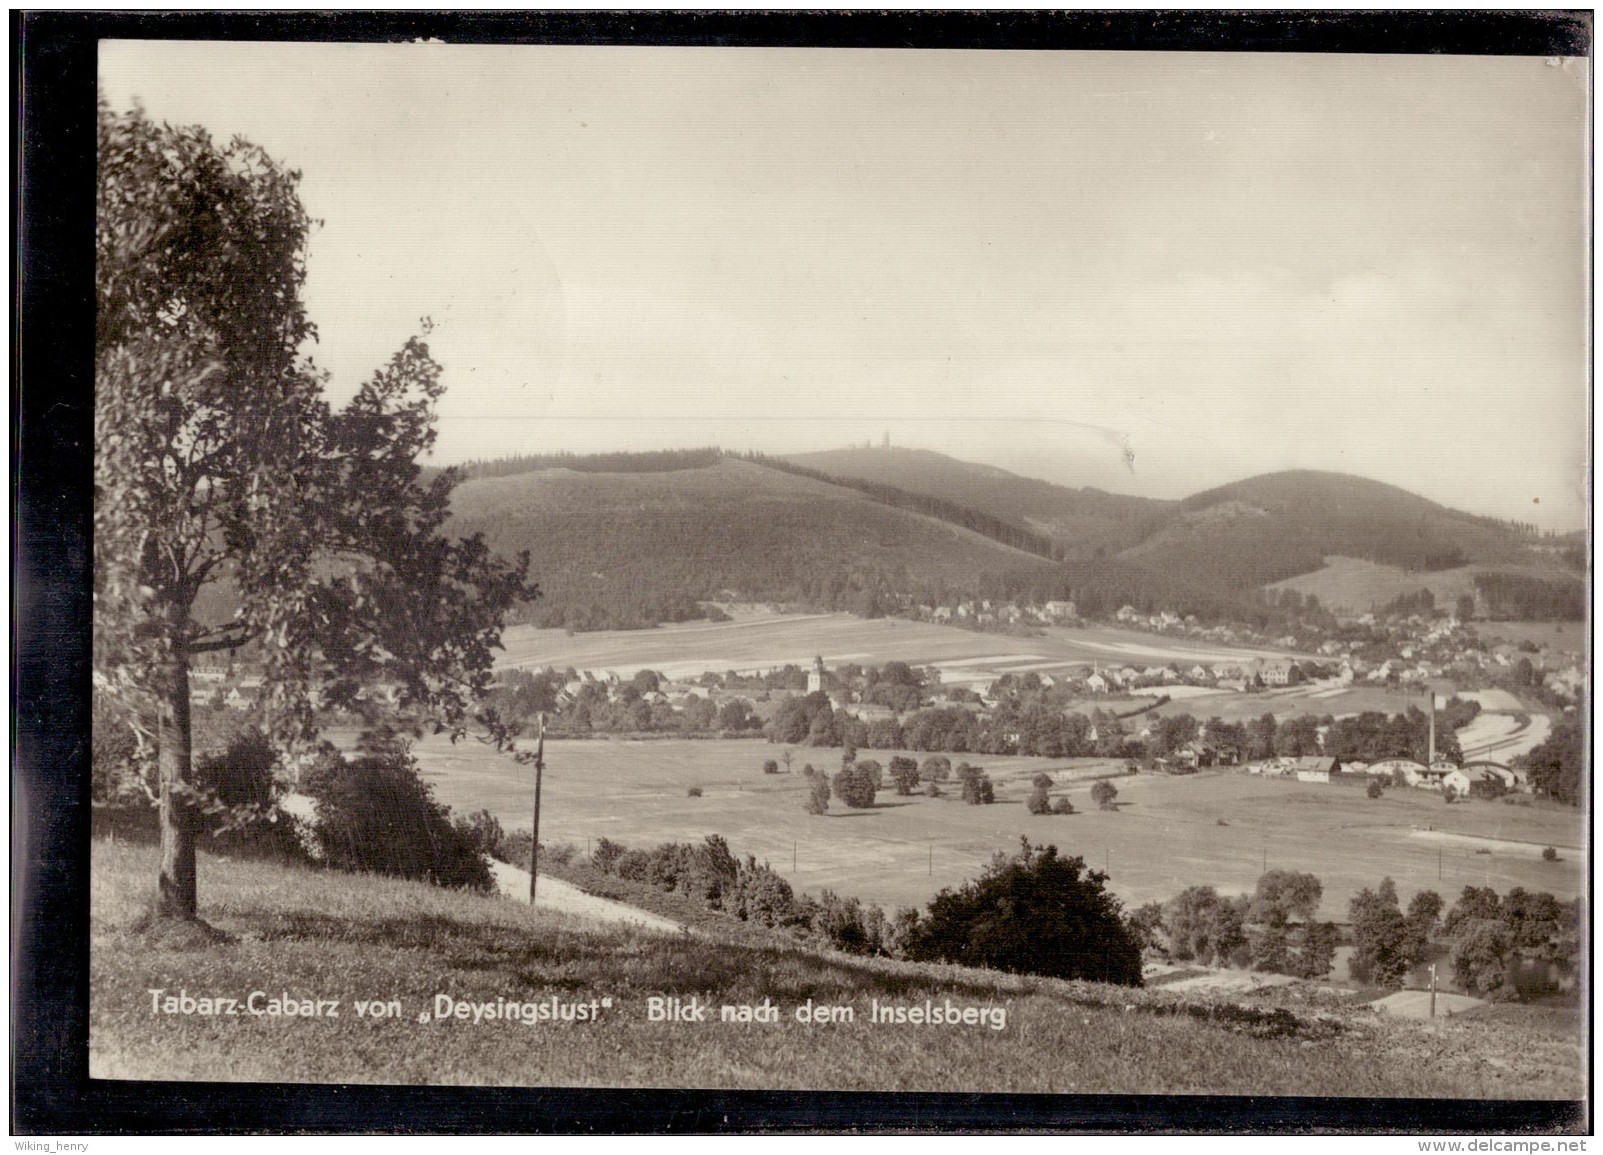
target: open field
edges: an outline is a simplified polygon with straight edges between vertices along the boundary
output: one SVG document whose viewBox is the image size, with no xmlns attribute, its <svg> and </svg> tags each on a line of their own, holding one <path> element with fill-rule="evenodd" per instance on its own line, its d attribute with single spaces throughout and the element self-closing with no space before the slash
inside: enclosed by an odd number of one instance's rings
<svg viewBox="0 0 1603 1155">
<path fill-rule="evenodd" d="M 569 635 L 565 631 L 518 626 L 506 630 L 500 666 L 614 671 L 624 677 L 646 667 L 676 678 L 707 672 L 771 670 L 789 664 L 806 666 L 818 655 L 830 666 L 852 662 L 873 666 L 892 660 L 940 667 L 947 683 L 986 683 L 1008 672 L 1048 672 L 1095 663 L 1134 663 L 1242 661 L 1279 652 L 1227 648 L 1106 627 L 1044 629 L 1039 636 L 1019 637 L 892 618 L 867 619 L 839 614 L 754 614 L 728 622 L 691 622 L 635 631 L 602 631 Z"/>
<path fill-rule="evenodd" d="M 1374 801 L 1355 786 L 1306 784 L 1233 773 L 1119 777 L 1119 810 L 1103 813 L 1089 800 L 1090 776 L 1115 772 L 1120 764 L 1099 760 L 970 757 L 997 781 L 997 803 L 975 808 L 955 798 L 901 797 L 882 791 L 873 810 L 849 811 L 836 800 L 824 817 L 805 814 L 802 765 L 833 771 L 839 751 L 796 747 L 792 774 L 762 775 L 760 763 L 783 749 L 758 741 L 548 741 L 542 816 L 542 840 L 585 847 L 603 836 L 634 847 L 721 833 L 735 852 L 766 859 L 801 891 L 829 889 L 884 906 L 922 905 L 939 890 L 978 875 L 995 851 L 1016 849 L 1020 835 L 1056 845 L 1110 872 L 1112 889 L 1130 905 L 1169 898 L 1191 884 L 1211 884 L 1227 892 L 1250 891 L 1265 866 L 1311 871 L 1325 883 L 1322 917 L 1345 921 L 1349 897 L 1391 875 L 1405 902 L 1416 889 L 1435 889 L 1451 900 L 1466 884 L 1543 890 L 1566 900 L 1578 895 L 1587 867 L 1584 820 L 1578 811 L 1537 800 L 1525 807 L 1477 800 L 1447 806 L 1433 793 L 1396 788 Z M 478 744 L 429 739 L 416 749 L 437 798 L 461 814 L 487 807 L 508 829 L 530 826 L 533 772 Z M 1038 767 L 1052 774 L 1079 812 L 1068 816 L 1030 816 L 1023 804 Z M 1517 854 L 1486 844 L 1437 842 L 1420 835 L 1431 830 L 1528 845 Z M 1545 844 L 1560 847 L 1563 862 L 1544 863 L 1538 855 Z M 884 764 L 890 752 L 864 751 Z M 690 786 L 701 786 L 702 797 L 687 797 Z"/>
<path fill-rule="evenodd" d="M 1474 592 L 1474 576 L 1489 569 L 1510 567 L 1466 566 L 1431 572 L 1420 572 L 1358 558 L 1335 555 L 1326 558 L 1322 569 L 1273 583 L 1268 589 L 1292 589 L 1304 595 L 1314 594 L 1326 608 L 1338 613 L 1361 614 L 1380 607 L 1403 594 L 1412 594 L 1423 588 L 1430 590 L 1438 606 L 1451 607 L 1459 596 Z"/>
<path fill-rule="evenodd" d="M 1564 653 L 1578 659 L 1584 656 L 1587 637 L 1587 624 L 1578 622 L 1478 621 L 1471 624 L 1477 635 L 1487 642 L 1505 642 L 1517 645 L 1526 641 Z"/>
<path fill-rule="evenodd" d="M 1392 1021 L 1313 991 L 1238 995 L 1123 988 L 841 955 L 790 942 L 753 943 L 734 922 L 730 934 L 661 935 L 410 882 L 199 855 L 201 914 L 227 938 L 141 927 L 159 852 L 154 847 L 97 841 L 92 848 L 88 1070 L 91 1078 L 434 1085 L 573 1086 L 1378 1096 L 1579 1099 L 1584 1093 L 1584 1043 L 1573 1011 L 1557 1022 Z M 152 989 L 205 997 L 318 1000 L 336 1015 L 152 1013 Z M 870 1022 L 876 999 L 880 1005 L 985 1007 L 992 1025 L 924 1026 Z M 708 1022 L 650 1022 L 648 999 L 667 996 L 712 1007 Z M 482 1007 L 519 1006 L 519 1017 L 435 1017 L 441 996 Z M 591 1003 L 596 1013 L 569 1021 L 524 1021 L 521 1009 Z M 772 1023 L 721 1022 L 720 1007 L 764 1003 L 777 1007 Z M 812 1004 L 851 1010 L 826 1026 L 797 1021 L 796 1010 Z M 356 1001 L 398 1002 L 395 1014 L 358 1016 Z"/>
</svg>

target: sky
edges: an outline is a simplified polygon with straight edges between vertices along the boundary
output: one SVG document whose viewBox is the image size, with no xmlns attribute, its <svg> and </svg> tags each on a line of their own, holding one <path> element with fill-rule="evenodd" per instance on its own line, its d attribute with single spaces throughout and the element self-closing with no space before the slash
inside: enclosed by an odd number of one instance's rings
<svg viewBox="0 0 1603 1155">
<path fill-rule="evenodd" d="M 101 89 L 116 109 L 140 102 L 154 118 L 248 138 L 302 173 L 300 196 L 315 219 L 304 295 L 335 400 L 346 397 L 429 316 L 448 391 L 439 408 L 438 463 L 522 453 L 702 446 L 796 452 L 888 439 L 1058 482 L 1171 499 L 1253 474 L 1292 468 L 1347 471 L 1400 485 L 1446 505 L 1565 531 L 1585 524 L 1589 493 L 1588 76 L 1585 60 L 1433 56 L 102 42 Z"/>
</svg>

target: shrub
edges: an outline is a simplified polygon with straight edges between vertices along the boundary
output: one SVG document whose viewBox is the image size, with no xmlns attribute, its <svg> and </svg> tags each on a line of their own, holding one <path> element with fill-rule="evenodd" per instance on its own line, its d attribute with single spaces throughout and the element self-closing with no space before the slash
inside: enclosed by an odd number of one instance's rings
<svg viewBox="0 0 1603 1155">
<path fill-rule="evenodd" d="M 991 804 L 994 800 L 994 785 L 982 769 L 971 766 L 965 762 L 959 765 L 957 773 L 962 785 L 962 797 L 965 802 L 972 805 Z"/>
<path fill-rule="evenodd" d="M 692 785 L 687 790 L 687 797 L 699 798 L 703 796 L 703 790 L 701 786 L 697 785 Z"/>
<path fill-rule="evenodd" d="M 876 789 L 875 776 L 865 769 L 873 763 L 864 763 L 844 766 L 834 777 L 834 795 L 849 807 L 860 809 L 873 807 Z"/>
<path fill-rule="evenodd" d="M 904 950 L 908 958 L 920 961 L 942 961 L 1007 971 L 1139 986 L 1141 982 L 1141 947 L 1125 922 L 1119 902 L 1105 889 L 1106 875 L 1087 868 L 1082 857 L 1060 858 L 1056 846 L 1033 846 L 1025 839 L 1020 853 L 1008 857 L 998 854 L 982 877 L 956 891 L 945 889 L 929 904 L 928 915 L 907 931 Z"/>
<path fill-rule="evenodd" d="M 467 817 L 457 819 L 454 824 L 459 834 L 483 856 L 494 856 L 505 836 L 501 823 L 486 809 L 482 809 Z"/>
<path fill-rule="evenodd" d="M 726 902 L 726 909 L 733 917 L 767 926 L 783 926 L 792 924 L 796 917 L 796 904 L 793 891 L 789 883 L 766 865 L 757 865 L 754 858 L 750 855 L 740 867 Z"/>
<path fill-rule="evenodd" d="M 1091 798 L 1101 809 L 1108 810 L 1115 808 L 1115 802 L 1118 792 L 1116 787 L 1109 781 L 1105 779 L 1100 779 L 1091 787 Z"/>
<path fill-rule="evenodd" d="M 1066 797 L 1061 796 L 1054 800 L 1052 808 L 1054 814 L 1067 815 L 1071 815 L 1075 813 L 1075 809 L 1070 800 Z"/>
<path fill-rule="evenodd" d="M 304 863 L 318 844 L 297 819 L 277 808 L 283 790 L 278 780 L 279 758 L 263 732 L 248 725 L 229 734 L 225 749 L 198 755 L 194 760 L 193 783 L 197 829 L 209 835 L 209 849 Z M 131 803 L 144 807 L 143 791 L 129 791 L 130 785 L 137 790 L 137 777 L 129 772 L 120 784 L 120 794 L 108 800 L 124 805 Z"/>
<path fill-rule="evenodd" d="M 274 805 L 279 791 L 275 779 L 278 757 L 263 733 L 255 727 L 245 727 L 234 734 L 223 752 L 202 755 L 194 761 L 194 784 L 204 794 L 209 794 L 224 807 L 267 809 Z"/>
<path fill-rule="evenodd" d="M 613 871 L 619 877 L 629 881 L 646 882 L 651 881 L 653 861 L 650 854 L 642 850 L 633 849 L 623 851 L 614 862 Z"/>
<path fill-rule="evenodd" d="M 821 815 L 828 811 L 830 795 L 830 784 L 828 780 L 823 774 L 815 772 L 808 777 L 810 783 L 805 802 L 808 813 L 816 815 Z"/>
<path fill-rule="evenodd" d="M 903 756 L 893 756 L 889 763 L 889 772 L 897 794 L 903 796 L 912 795 L 919 784 L 920 778 L 918 763 L 913 759 Z"/>
<path fill-rule="evenodd" d="M 603 836 L 598 840 L 591 856 L 592 862 L 595 867 L 605 873 L 613 872 L 616 864 L 625 851 L 625 847 Z"/>
<path fill-rule="evenodd" d="M 1544 861 L 1553 862 L 1561 861 L 1556 848 L 1552 846 L 1546 846 L 1542 852 L 1542 857 Z"/>
<path fill-rule="evenodd" d="M 873 789 L 876 793 L 883 788 L 883 770 L 879 762 L 869 759 L 855 763 L 859 774 L 864 775 L 871 783 Z"/>
<path fill-rule="evenodd" d="M 877 907 L 865 909 L 858 898 L 839 896 L 825 889 L 816 900 L 804 897 L 801 909 L 803 919 L 815 938 L 834 949 L 857 955 L 871 955 L 883 953 L 884 913 Z"/>
<path fill-rule="evenodd" d="M 1026 803 L 1029 813 L 1037 815 L 1043 815 L 1051 813 L 1051 801 L 1046 787 L 1037 785 L 1029 796 Z"/>
<path fill-rule="evenodd" d="M 944 781 L 951 773 L 951 761 L 943 755 L 932 755 L 924 760 L 920 767 L 919 774 L 921 780 L 925 782 L 937 782 Z"/>
<path fill-rule="evenodd" d="M 1376 778 L 1371 778 L 1368 783 L 1366 790 L 1367 797 L 1371 799 L 1377 799 L 1383 796 L 1383 788 L 1380 780 Z"/>
<path fill-rule="evenodd" d="M 778 762 L 772 758 L 764 761 L 762 768 L 763 774 L 777 774 L 779 771 Z"/>
<path fill-rule="evenodd" d="M 498 860 L 526 870 L 530 863 L 532 843 L 532 835 L 529 830 L 519 829 L 503 835 L 500 841 L 492 853 Z"/>
<path fill-rule="evenodd" d="M 435 803 L 430 786 L 422 779 L 408 747 L 402 742 L 385 741 L 349 760 L 330 747 L 306 774 L 302 787 L 317 803 L 317 841 L 328 864 L 340 869 L 371 872 L 430 881 L 435 885 L 490 890 L 494 881 L 485 858 L 473 841 L 450 821 L 449 810 Z"/>
<path fill-rule="evenodd" d="M 942 797 L 942 792 L 938 783 L 932 780 L 925 783 L 925 794 L 929 797 L 935 798 Z"/>
<path fill-rule="evenodd" d="M 1032 785 L 1036 788 L 1044 790 L 1050 789 L 1054 784 L 1053 779 L 1047 774 L 1043 772 L 1038 772 L 1032 779 Z"/>
</svg>

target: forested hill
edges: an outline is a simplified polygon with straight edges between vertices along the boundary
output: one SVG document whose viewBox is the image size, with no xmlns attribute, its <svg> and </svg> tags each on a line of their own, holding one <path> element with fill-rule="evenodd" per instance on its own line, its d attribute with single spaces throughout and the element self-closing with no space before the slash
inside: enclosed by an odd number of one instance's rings
<svg viewBox="0 0 1603 1155">
<path fill-rule="evenodd" d="M 1542 560 L 1538 538 L 1518 527 L 1452 510 L 1394 486 L 1350 475 L 1309 471 L 1291 471 L 1263 475 L 1200 493 L 1181 501 L 1151 526 L 1143 539 L 1119 555 L 1122 559 L 1159 572 L 1189 575 L 1193 580 L 1225 588 L 1254 587 L 1320 569 L 1326 556 L 1343 555 L 1421 573 L 1466 566 L 1520 565 Z"/>
<path fill-rule="evenodd" d="M 452 498 L 454 532 L 483 532 L 492 548 L 506 554 L 527 548 L 533 557 L 532 574 L 546 592 L 528 616 L 537 623 L 581 629 L 634 627 L 701 616 L 696 602 L 730 596 L 874 613 L 897 595 L 936 600 L 982 594 L 1008 574 L 1014 580 L 1050 578 L 1051 562 L 936 519 L 882 504 L 852 489 L 725 456 L 703 467 L 605 473 L 556 467 L 478 478 L 462 482 Z"/>
<path fill-rule="evenodd" d="M 1080 561 L 1114 553 L 1140 540 L 1148 524 L 1165 513 L 1175 503 L 1087 488 L 1072 488 L 1018 475 L 995 467 L 958 460 L 936 452 L 905 448 L 849 448 L 787 456 L 784 460 L 840 478 L 848 478 L 923 493 L 1002 520 L 1052 540 L 1059 556 Z"/>
</svg>

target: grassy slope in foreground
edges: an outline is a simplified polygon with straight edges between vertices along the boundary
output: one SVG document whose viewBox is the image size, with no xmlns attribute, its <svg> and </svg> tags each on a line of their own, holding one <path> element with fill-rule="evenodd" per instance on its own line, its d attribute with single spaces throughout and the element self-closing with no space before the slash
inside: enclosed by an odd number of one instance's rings
<svg viewBox="0 0 1603 1155">
<path fill-rule="evenodd" d="M 1140 1092 L 1465 1097 L 1580 1097 L 1581 1050 L 1574 1033 L 1465 1018 L 1432 1024 L 1377 1021 L 1371 1012 L 1339 1010 L 1321 1021 L 1291 993 L 1299 1028 L 1257 1038 L 1252 1025 L 1206 1017 L 1210 1005 L 1147 991 L 852 958 L 787 946 L 762 946 L 748 936 L 679 938 L 581 923 L 502 900 L 439 891 L 420 884 L 201 857 L 201 914 L 234 941 L 200 945 L 136 929 L 155 869 L 155 849 L 103 843 L 93 846 L 90 1067 L 91 1077 L 263 1081 L 1005 1091 Z M 527 1026 L 516 1022 L 417 1022 L 439 992 L 470 1001 L 614 998 L 598 1023 Z M 243 998 L 256 990 L 340 1001 L 339 1018 L 153 1016 L 151 987 Z M 927 999 L 1007 1008 L 1006 1029 L 874 1025 L 864 1021 L 872 998 L 919 1006 Z M 707 1024 L 648 1023 L 645 1000 L 652 995 L 697 996 L 714 1006 L 771 999 L 782 1011 L 775 1025 Z M 854 1023 L 804 1027 L 791 1014 L 807 1001 L 854 1006 Z M 392 998 L 405 1005 L 402 1019 L 358 1019 L 352 1000 Z"/>
</svg>

